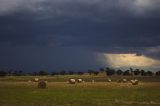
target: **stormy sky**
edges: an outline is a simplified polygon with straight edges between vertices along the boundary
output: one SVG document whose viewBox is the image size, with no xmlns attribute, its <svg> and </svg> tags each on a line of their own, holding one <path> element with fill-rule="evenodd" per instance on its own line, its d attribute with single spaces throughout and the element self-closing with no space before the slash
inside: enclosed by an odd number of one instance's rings
<svg viewBox="0 0 160 106">
<path fill-rule="evenodd" d="M 80 71 L 90 69 L 97 69 L 101 67 L 106 67 L 108 66 L 122 68 L 124 67 L 147 68 L 151 70 L 160 70 L 160 4 L 160 0 L 0 0 L 0 69 L 19 69 L 28 71 L 51 70 L 49 71 L 66 69 L 67 70 L 76 70 Z M 126 64 L 130 62 L 132 64 Z M 117 63 L 121 62 L 121 64 Z"/>
</svg>

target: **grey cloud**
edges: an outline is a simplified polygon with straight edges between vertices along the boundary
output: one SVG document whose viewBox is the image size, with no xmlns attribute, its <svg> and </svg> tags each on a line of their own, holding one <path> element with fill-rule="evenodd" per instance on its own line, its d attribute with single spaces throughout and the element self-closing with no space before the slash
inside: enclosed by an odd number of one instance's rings
<svg viewBox="0 0 160 106">
<path fill-rule="evenodd" d="M 17 14 L 13 15 L 0 17 L 1 26 L 0 24 L 1 37 L 0 41 L 6 42 L 7 41 L 13 43 L 20 43 L 33 44 L 31 43 L 38 44 L 48 44 L 57 43 L 54 45 L 76 46 L 91 46 L 98 47 L 102 46 L 109 47 L 118 47 L 116 46 L 125 47 L 141 47 L 156 46 L 160 45 L 159 41 L 160 39 L 159 35 L 160 35 L 159 29 L 160 25 L 160 20 L 159 18 L 155 18 L 149 17 L 141 18 L 129 17 L 121 15 L 118 15 L 114 21 L 100 22 L 95 21 L 87 19 L 81 19 L 67 18 L 69 19 L 64 18 L 60 18 L 54 19 L 56 18 L 45 20 L 35 20 L 32 15 L 20 14 Z M 107 20 L 112 20 L 112 18 L 108 18 Z"/>
<path fill-rule="evenodd" d="M 140 51 L 144 53 L 144 55 L 148 56 L 149 57 L 153 58 L 157 60 L 160 60 L 160 46 L 157 46 L 153 47 L 148 47 L 144 48 L 144 51 Z"/>
<path fill-rule="evenodd" d="M 126 8 L 127 8 L 136 12 L 140 12 L 139 13 L 148 11 L 156 9 L 160 9 L 159 8 L 160 1 L 158 0 L 119 0 L 120 4 Z"/>
<path fill-rule="evenodd" d="M 70 64 L 74 62 L 79 60 L 83 64 L 83 60 L 88 62 L 88 63 L 84 62 L 84 66 L 89 63 L 89 66 L 96 66 L 97 62 L 97 58 L 94 54 L 94 52 L 102 53 L 139 53 L 152 58 L 156 59 L 160 59 L 159 53 L 160 37 L 160 14 L 159 16 L 160 8 L 159 6 L 160 2 L 159 0 L 91 0 L 33 0 L 0 0 L 0 42 L 1 50 L 4 50 L 3 56 L 0 52 L 2 58 L 4 56 L 3 60 L 7 62 L 7 57 L 8 55 L 8 61 L 13 58 L 16 62 L 19 53 L 23 59 L 18 59 L 21 61 L 26 60 L 28 65 L 34 58 L 35 64 L 39 57 L 40 61 L 39 64 L 45 64 L 47 66 L 52 67 L 52 63 L 59 68 L 62 66 L 60 61 L 64 61 L 62 64 L 67 67 L 68 60 L 70 60 Z M 12 52 L 12 48 L 17 48 L 13 52 L 11 58 L 8 53 L 6 56 L 5 52 Z M 75 67 L 80 67 L 77 62 Z M 6 44 L 8 48 L 5 51 Z M 40 56 L 35 57 L 37 53 Z M 41 56 L 45 58 L 40 59 Z M 29 57 L 25 58 L 25 55 Z M 73 55 L 75 56 L 69 59 Z M 17 63 L 13 61 L 13 63 Z"/>
<path fill-rule="evenodd" d="M 114 12 L 118 11 L 122 11 L 127 12 L 127 11 L 131 14 L 140 14 L 138 15 L 149 13 L 154 11 L 155 10 L 159 10 L 159 6 L 160 2 L 159 0 L 91 0 L 93 1 L 89 0 L 1 0 L 0 3 L 0 14 L 3 15 L 9 14 L 21 11 L 27 11 L 31 13 L 38 14 L 42 15 L 44 18 L 43 14 L 47 15 L 47 17 L 64 16 L 68 17 L 72 16 L 77 17 L 85 17 L 89 15 L 95 15 L 110 14 L 114 15 Z M 113 11 L 112 13 L 108 13 L 111 11 Z"/>
</svg>

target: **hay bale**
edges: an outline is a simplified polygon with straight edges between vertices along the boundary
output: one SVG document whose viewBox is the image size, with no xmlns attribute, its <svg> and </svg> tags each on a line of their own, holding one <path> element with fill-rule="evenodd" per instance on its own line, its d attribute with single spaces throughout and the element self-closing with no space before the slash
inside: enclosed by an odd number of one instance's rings
<svg viewBox="0 0 160 106">
<path fill-rule="evenodd" d="M 44 89 L 48 86 L 47 85 L 45 81 L 39 81 L 38 84 L 38 88 L 43 89 Z"/>
<path fill-rule="evenodd" d="M 28 80 L 29 83 L 33 81 L 29 80 Z"/>
<path fill-rule="evenodd" d="M 95 80 L 92 80 L 92 83 L 95 83 Z"/>
<path fill-rule="evenodd" d="M 34 81 L 37 82 L 39 81 L 39 78 L 34 78 Z"/>
<path fill-rule="evenodd" d="M 78 84 L 79 83 L 82 83 L 84 81 L 81 79 L 77 79 Z"/>
<path fill-rule="evenodd" d="M 123 81 L 122 79 L 123 83 L 127 83 L 128 82 L 127 79 L 123 79 Z"/>
<path fill-rule="evenodd" d="M 109 78 L 108 77 L 108 82 L 112 82 L 113 81 Z"/>
<path fill-rule="evenodd" d="M 76 82 L 76 80 L 74 79 L 69 79 L 69 84 L 75 84 Z"/>
<path fill-rule="evenodd" d="M 132 85 L 138 85 L 139 82 L 136 78 L 135 80 L 131 80 Z"/>
<path fill-rule="evenodd" d="M 118 78 L 117 83 L 121 83 L 122 81 L 123 80 L 119 79 Z"/>
</svg>

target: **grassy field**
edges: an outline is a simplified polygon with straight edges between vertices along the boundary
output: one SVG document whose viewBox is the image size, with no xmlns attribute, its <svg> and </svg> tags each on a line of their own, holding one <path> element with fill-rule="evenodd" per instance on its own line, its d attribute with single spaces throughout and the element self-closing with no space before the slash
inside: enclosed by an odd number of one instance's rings
<svg viewBox="0 0 160 106">
<path fill-rule="evenodd" d="M 40 79 L 44 79 L 48 81 L 47 84 L 47 89 L 38 89 L 37 86 L 37 82 L 28 82 L 28 80 L 31 80 L 35 78 L 33 77 L 28 76 L 16 77 L 8 77 L 0 78 L 0 106 L 160 106 L 160 78 L 158 77 L 137 77 L 142 80 L 141 81 L 139 85 L 134 86 L 129 83 L 106 82 L 107 78 L 106 77 L 98 76 L 81 76 L 75 75 L 77 76 L 61 76 L 51 77 L 47 76 L 43 77 L 39 77 Z M 69 84 L 66 82 L 69 77 L 76 78 L 83 78 L 87 80 L 85 83 Z M 94 79 L 96 81 L 95 83 L 91 83 L 90 79 Z M 118 77 L 112 77 L 115 81 L 120 78 Z M 131 77 L 127 77 L 128 79 Z"/>
</svg>

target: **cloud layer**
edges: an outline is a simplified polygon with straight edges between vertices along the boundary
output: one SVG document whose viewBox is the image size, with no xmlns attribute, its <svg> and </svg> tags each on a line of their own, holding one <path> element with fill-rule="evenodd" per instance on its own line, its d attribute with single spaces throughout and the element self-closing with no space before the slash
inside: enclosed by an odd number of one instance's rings
<svg viewBox="0 0 160 106">
<path fill-rule="evenodd" d="M 113 12 L 120 11 L 129 11 L 129 12 L 134 14 L 135 13 L 140 15 L 141 14 L 145 14 L 149 12 L 151 12 L 155 10 L 159 10 L 159 6 L 160 2 L 159 0 L 91 0 L 93 1 L 89 0 L 1 0 L 0 3 L 0 15 L 5 15 L 14 13 L 22 11 L 27 11 L 32 13 L 43 14 L 47 14 L 53 16 L 59 15 L 60 16 L 84 16 L 95 13 L 95 14 L 99 14 L 108 13 L 113 14 L 115 13 L 110 13 L 110 11 L 115 11 Z"/>
<path fill-rule="evenodd" d="M 159 70 L 160 66 L 159 68 L 160 62 L 160 60 L 155 60 L 151 58 L 149 58 L 143 55 L 129 54 L 104 54 L 105 59 L 106 57 L 106 61 L 109 65 L 109 66 L 117 68 L 123 68 L 121 67 L 126 68 L 126 67 L 129 68 L 131 67 L 136 68 L 150 69 L 154 69 L 157 70 L 157 67 Z"/>
<path fill-rule="evenodd" d="M 52 56 L 50 53 L 57 57 L 59 53 L 64 52 L 69 48 L 70 52 L 69 54 L 76 52 L 77 55 L 74 57 L 86 57 L 91 56 L 88 54 L 92 54 L 91 58 L 89 58 L 85 61 L 94 61 L 93 67 L 94 66 L 99 63 L 97 61 L 97 56 L 94 55 L 94 53 L 137 53 L 144 54 L 145 56 L 159 60 L 160 58 L 160 41 L 160 30 L 159 32 L 160 24 L 160 14 L 159 16 L 160 8 L 160 0 L 0 0 L 0 44 L 1 50 L 8 51 L 12 48 L 19 47 L 19 49 L 15 49 L 12 51 L 15 55 L 12 57 L 17 57 L 18 52 L 25 48 L 27 49 L 23 51 L 33 51 L 33 48 L 37 47 L 37 51 L 41 51 L 41 49 L 45 48 L 50 51 L 48 51 L 45 53 L 46 58 L 50 58 L 46 55 L 49 53 L 51 58 Z M 69 59 L 64 57 L 56 59 L 57 60 L 67 61 Z M 36 52 L 32 52 L 27 58 L 35 56 L 30 56 Z M 49 64 L 56 62 L 50 60 Z M 0 57 L 3 57 L 4 54 L 0 53 Z M 54 50 L 60 51 L 56 54 Z M 80 51 L 77 54 L 78 47 Z M 7 57 L 2 60 L 6 61 Z M 42 55 L 40 57 L 44 55 L 43 53 L 39 53 Z M 71 58 L 72 61 L 76 58 Z M 75 59 L 78 61 L 80 58 Z M 8 49 L 2 49 L 6 47 Z M 29 46 L 32 49 L 28 49 Z"/>
</svg>

